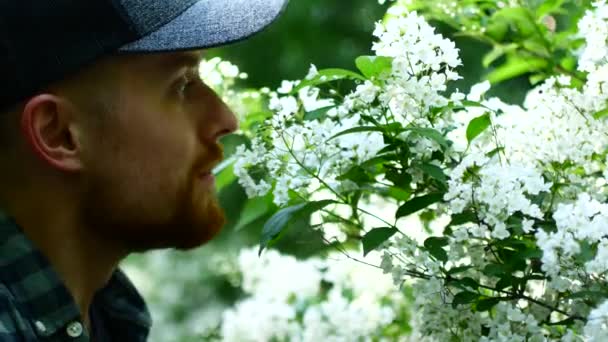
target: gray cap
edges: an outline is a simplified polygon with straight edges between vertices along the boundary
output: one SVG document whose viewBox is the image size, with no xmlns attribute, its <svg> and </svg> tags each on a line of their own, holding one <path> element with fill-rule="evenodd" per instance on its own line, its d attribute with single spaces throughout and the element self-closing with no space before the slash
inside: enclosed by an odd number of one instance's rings
<svg viewBox="0 0 608 342">
<path fill-rule="evenodd" d="M 64 78 L 105 55 L 120 53 L 148 53 L 200 49 L 219 46 L 244 39 L 262 30 L 275 20 L 286 7 L 288 0 L 0 0 L 0 74 L 3 78 L 3 88 L 0 92 L 0 107 L 8 106 L 26 98 L 53 82 Z"/>
<path fill-rule="evenodd" d="M 120 51 L 137 52 L 160 51 L 170 51 L 217 46 L 241 40 L 261 30 L 271 23 L 282 12 L 286 5 L 287 0 L 183 0 L 179 1 L 171 0 L 165 0 L 161 6 L 150 7 L 151 0 L 120 0 L 136 31 L 143 37 L 120 48 Z M 161 1 L 151 1 L 156 3 Z"/>
</svg>

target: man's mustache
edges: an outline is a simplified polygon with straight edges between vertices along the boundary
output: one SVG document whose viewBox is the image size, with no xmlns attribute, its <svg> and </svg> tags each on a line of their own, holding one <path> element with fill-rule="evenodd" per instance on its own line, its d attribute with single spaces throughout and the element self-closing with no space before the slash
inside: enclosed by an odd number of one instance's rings
<svg viewBox="0 0 608 342">
<path fill-rule="evenodd" d="M 201 157 L 196 169 L 198 171 L 209 172 L 223 160 L 224 156 L 224 150 L 222 145 L 218 144 L 212 144 L 207 146 L 204 155 Z"/>
</svg>

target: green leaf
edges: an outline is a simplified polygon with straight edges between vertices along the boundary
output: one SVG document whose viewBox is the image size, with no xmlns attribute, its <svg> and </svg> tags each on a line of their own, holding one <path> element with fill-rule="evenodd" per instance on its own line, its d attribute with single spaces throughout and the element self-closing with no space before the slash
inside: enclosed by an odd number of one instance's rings
<svg viewBox="0 0 608 342">
<path fill-rule="evenodd" d="M 215 178 L 216 182 L 216 187 L 218 192 L 222 190 L 234 182 L 237 178 L 234 173 L 233 168 L 234 160 L 230 160 L 226 159 L 221 164 L 224 168 L 216 174 Z"/>
<path fill-rule="evenodd" d="M 544 40 L 543 38 L 537 36 L 533 36 L 523 41 L 523 44 L 522 42 L 523 47 L 529 51 L 533 51 L 536 55 L 541 55 L 544 57 L 550 58 L 551 56 L 549 51 L 545 45 Z"/>
<path fill-rule="evenodd" d="M 385 176 L 387 180 L 391 181 L 394 185 L 403 189 L 409 189 L 410 185 L 412 181 L 412 176 L 408 173 L 404 171 L 400 171 L 396 169 L 390 169 L 385 172 Z"/>
<path fill-rule="evenodd" d="M 434 257 L 438 260 L 443 262 L 447 262 L 448 258 L 447 252 L 441 247 L 447 246 L 449 243 L 447 238 L 443 237 L 429 237 L 424 241 L 424 245 L 428 252 Z"/>
<path fill-rule="evenodd" d="M 306 112 L 304 115 L 304 120 L 309 121 L 321 119 L 324 119 L 329 111 L 334 108 L 336 107 L 334 106 L 326 106 L 328 107 L 324 107 L 314 110 L 315 111 Z"/>
<path fill-rule="evenodd" d="M 431 246 L 444 247 L 449 245 L 449 241 L 448 238 L 444 237 L 430 237 L 425 240 L 424 245 L 424 246 L 428 248 Z"/>
<path fill-rule="evenodd" d="M 504 265 L 496 264 L 490 264 L 486 265 L 482 272 L 484 274 L 488 276 L 494 276 L 498 277 L 504 275 L 505 273 L 505 267 Z"/>
<path fill-rule="evenodd" d="M 378 126 L 362 126 L 350 128 L 340 132 L 329 138 L 328 141 L 332 140 L 340 136 L 346 135 L 349 134 L 367 132 L 379 132 L 384 133 L 387 129 L 396 127 L 395 126 L 395 125 L 399 125 L 400 127 L 400 124 L 396 123 L 394 124 L 388 125 L 384 127 Z"/>
<path fill-rule="evenodd" d="M 455 226 L 460 225 L 471 222 L 475 222 L 477 218 L 474 212 L 470 211 L 464 211 L 464 212 L 456 214 L 451 215 L 451 220 L 449 224 L 449 226 Z"/>
<path fill-rule="evenodd" d="M 379 56 L 359 56 L 355 61 L 356 66 L 361 72 L 364 76 L 370 79 L 377 77 L 390 73 L 392 69 L 393 58 L 389 57 Z"/>
<path fill-rule="evenodd" d="M 600 119 L 608 115 L 608 108 L 603 109 L 593 114 L 593 117 L 596 119 Z"/>
<path fill-rule="evenodd" d="M 447 177 L 441 168 L 433 164 L 427 163 L 422 165 L 421 164 L 420 168 L 424 173 L 428 175 L 432 178 L 438 181 L 442 184 L 447 185 Z"/>
<path fill-rule="evenodd" d="M 478 282 L 473 279 L 469 277 L 464 277 L 458 280 L 458 281 L 460 285 L 476 290 L 477 289 L 479 285 Z"/>
<path fill-rule="evenodd" d="M 505 45 L 497 45 L 489 52 L 483 57 L 482 63 L 485 68 L 487 68 L 495 61 L 507 53 L 517 50 L 518 45 L 515 43 Z"/>
<path fill-rule="evenodd" d="M 576 68 L 577 62 L 576 58 L 575 58 L 571 56 L 567 56 L 563 58 L 562 58 L 559 63 L 561 67 L 568 71 L 574 71 Z"/>
<path fill-rule="evenodd" d="M 579 241 L 580 249 L 580 253 L 575 256 L 575 260 L 580 263 L 585 263 L 590 261 L 594 259 L 597 253 L 597 244 L 592 244 L 585 240 L 584 240 L 580 242 Z"/>
<path fill-rule="evenodd" d="M 284 232 L 290 221 L 297 217 L 309 216 L 311 214 L 327 206 L 338 202 L 331 200 L 321 200 L 323 201 L 306 202 L 281 209 L 270 218 L 263 227 L 260 242 L 259 255 L 265 248 L 270 246 L 277 241 L 278 237 Z"/>
<path fill-rule="evenodd" d="M 265 111 L 259 110 L 260 111 L 251 112 L 245 115 L 244 120 L 239 121 L 239 129 L 245 132 L 248 132 L 265 120 L 273 116 L 273 112 L 269 111 Z"/>
<path fill-rule="evenodd" d="M 536 85 L 549 77 L 547 74 L 543 73 L 538 73 L 536 74 L 530 75 L 529 80 L 530 84 L 532 85 Z"/>
<path fill-rule="evenodd" d="M 364 169 L 357 165 L 356 165 L 351 168 L 345 173 L 337 177 L 336 179 L 341 181 L 344 180 L 350 180 L 359 184 L 372 182 L 375 179 L 369 175 Z"/>
<path fill-rule="evenodd" d="M 399 187 L 393 186 L 392 186 L 388 188 L 387 195 L 391 197 L 400 201 L 406 201 L 410 199 L 411 197 L 411 193 Z"/>
<path fill-rule="evenodd" d="M 487 153 L 486 154 L 487 157 L 491 158 L 499 153 L 504 151 L 504 147 L 498 147 Z"/>
<path fill-rule="evenodd" d="M 464 272 L 472 268 L 474 266 L 468 265 L 464 266 L 453 267 L 447 271 L 447 274 L 452 275 Z"/>
<path fill-rule="evenodd" d="M 368 254 L 368 253 L 376 248 L 386 241 L 395 234 L 398 230 L 395 228 L 375 228 L 368 232 L 363 236 L 362 241 L 364 252 L 364 256 Z"/>
<path fill-rule="evenodd" d="M 537 32 L 536 24 L 534 20 L 533 16 L 529 9 L 522 7 L 504 7 L 496 12 L 492 17 L 492 21 L 498 20 L 501 21 L 507 21 L 511 26 L 516 28 L 518 32 L 521 37 L 527 37 Z"/>
<path fill-rule="evenodd" d="M 488 74 L 486 78 L 493 84 L 494 84 L 523 75 L 530 72 L 540 71 L 548 67 L 549 63 L 546 59 L 535 57 L 511 56 L 506 63 L 498 67 Z"/>
<path fill-rule="evenodd" d="M 442 200 L 444 195 L 441 193 L 433 193 L 417 197 L 410 200 L 398 208 L 396 215 L 396 218 L 407 216 L 427 207 Z"/>
<path fill-rule="evenodd" d="M 508 276 L 503 277 L 498 280 L 495 285 L 496 290 L 502 290 L 506 288 L 513 287 L 517 286 L 517 279 L 512 277 L 513 276 L 508 275 Z"/>
<path fill-rule="evenodd" d="M 380 154 L 380 153 L 374 157 L 369 159 L 364 162 L 363 162 L 359 165 L 364 168 L 371 168 L 375 167 L 380 166 L 393 159 L 394 159 L 395 155 L 390 153 L 384 154 Z"/>
<path fill-rule="evenodd" d="M 293 89 L 290 93 L 291 95 L 296 94 L 300 90 L 308 86 L 316 86 L 327 83 L 343 79 L 366 80 L 364 76 L 349 70 L 336 68 L 327 69 L 319 70 L 317 75 L 309 80 L 304 80 Z"/>
<path fill-rule="evenodd" d="M 491 310 L 492 308 L 500 302 L 500 298 L 484 298 L 476 302 L 475 306 L 475 310 L 478 312 L 482 312 Z"/>
<path fill-rule="evenodd" d="M 488 24 L 486 28 L 486 35 L 499 42 L 502 41 L 509 30 L 509 24 L 505 19 L 500 20 L 494 19 L 496 20 L 491 20 Z"/>
<path fill-rule="evenodd" d="M 271 192 L 265 196 L 251 199 L 247 200 L 246 204 L 241 213 L 239 220 L 234 229 L 238 231 L 243 228 L 252 223 L 269 212 L 273 207 L 272 196 Z"/>
<path fill-rule="evenodd" d="M 469 145 L 473 139 L 474 139 L 487 129 L 491 124 L 489 113 L 486 113 L 482 115 L 471 120 L 467 126 L 466 135 Z"/>
<path fill-rule="evenodd" d="M 452 307 L 455 308 L 459 305 L 471 303 L 475 301 L 479 298 L 479 294 L 472 292 L 466 291 L 462 291 L 454 296 L 452 303 Z"/>
<path fill-rule="evenodd" d="M 423 137 L 430 139 L 436 142 L 441 146 L 445 148 L 449 147 L 450 143 L 448 141 L 440 132 L 436 130 L 431 128 L 413 127 L 409 127 L 404 129 Z"/>
<path fill-rule="evenodd" d="M 479 107 L 489 109 L 489 108 L 480 102 L 476 101 L 466 100 L 462 100 L 461 102 L 464 107 Z"/>
<path fill-rule="evenodd" d="M 550 14 L 554 12 L 558 11 L 563 4 L 565 0 L 545 0 L 543 1 L 542 1 L 540 6 L 536 9 L 536 18 L 540 20 L 541 19 L 546 15 Z"/>
</svg>

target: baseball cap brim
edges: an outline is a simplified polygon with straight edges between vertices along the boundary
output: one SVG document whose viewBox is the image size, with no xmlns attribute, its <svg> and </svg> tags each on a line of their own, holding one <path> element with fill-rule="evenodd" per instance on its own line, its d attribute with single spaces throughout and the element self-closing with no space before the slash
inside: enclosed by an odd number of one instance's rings
<svg viewBox="0 0 608 342">
<path fill-rule="evenodd" d="M 284 10 L 289 0 L 200 0 L 169 22 L 158 29 L 140 39 L 123 46 L 117 50 L 124 53 L 166 52 L 197 49 L 210 48 L 235 42 L 245 39 L 262 30 L 272 23 Z"/>
</svg>

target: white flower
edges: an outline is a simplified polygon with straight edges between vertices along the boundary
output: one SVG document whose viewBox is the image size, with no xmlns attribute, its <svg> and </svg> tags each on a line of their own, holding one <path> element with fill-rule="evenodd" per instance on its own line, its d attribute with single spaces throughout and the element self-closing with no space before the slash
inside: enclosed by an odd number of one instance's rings
<svg viewBox="0 0 608 342">
<path fill-rule="evenodd" d="M 483 94 L 484 94 L 489 90 L 491 85 L 489 81 L 486 81 L 479 83 L 472 86 L 467 96 L 467 100 L 472 101 L 480 101 Z"/>
<path fill-rule="evenodd" d="M 224 77 L 235 78 L 239 77 L 239 68 L 235 65 L 231 63 L 226 61 L 223 61 L 219 63 L 218 68 Z"/>
<path fill-rule="evenodd" d="M 295 82 L 284 80 L 283 82 L 282 80 L 281 86 L 278 88 L 277 92 L 284 94 L 290 93 L 293 89 L 295 85 Z"/>
<path fill-rule="evenodd" d="M 529 233 L 533 231 L 534 230 L 533 223 L 534 225 L 534 221 L 526 219 L 525 218 L 522 222 L 522 229 L 525 233 Z"/>
<path fill-rule="evenodd" d="M 526 315 L 522 313 L 522 311 L 516 307 L 512 306 L 510 306 L 507 310 L 507 317 L 510 321 L 521 322 L 525 320 L 526 319 Z"/>
<path fill-rule="evenodd" d="M 305 78 L 306 80 L 310 80 L 314 78 L 319 75 L 319 73 L 316 66 L 313 64 L 311 64 L 308 72 Z"/>
<path fill-rule="evenodd" d="M 589 341 L 598 342 L 604 341 L 608 340 L 608 301 L 604 301 L 600 306 L 591 311 L 587 320 L 587 323 L 584 328 L 585 336 Z"/>
<path fill-rule="evenodd" d="M 319 94 L 320 90 L 318 88 L 310 87 L 304 87 L 298 91 L 298 96 L 301 101 L 305 111 L 307 112 L 311 112 L 318 109 L 328 107 L 334 105 L 334 101 L 331 99 L 319 99 Z"/>
<path fill-rule="evenodd" d="M 380 268 L 384 271 L 382 272 L 386 274 L 392 272 L 393 265 L 392 262 L 392 257 L 389 253 L 385 251 L 382 256 L 382 261 L 380 265 Z"/>
<path fill-rule="evenodd" d="M 602 274 L 608 271 L 608 239 L 604 238 L 598 245 L 596 255 L 594 259 L 590 261 L 585 264 L 586 271 L 591 274 Z"/>
<path fill-rule="evenodd" d="M 497 222 L 494 226 L 492 231 L 491 234 L 492 236 L 498 239 L 504 239 L 509 237 L 510 235 L 509 231 L 506 229 L 506 225 L 502 222 Z"/>
<path fill-rule="evenodd" d="M 235 308 L 226 310 L 223 315 L 221 333 L 222 331 L 223 341 L 230 342 L 262 342 L 274 340 L 285 340 L 297 329 L 297 325 L 294 321 L 296 316 L 296 312 L 294 307 L 285 302 L 264 300 L 263 298 L 256 297 L 252 297 L 237 304 Z"/>
<path fill-rule="evenodd" d="M 369 81 L 365 81 L 364 84 L 360 85 L 357 86 L 356 90 L 354 95 L 366 103 L 372 103 L 376 98 L 377 94 L 380 89 L 371 82 Z"/>
</svg>

